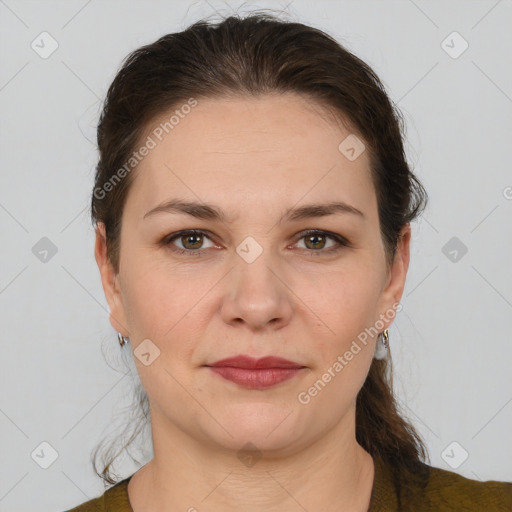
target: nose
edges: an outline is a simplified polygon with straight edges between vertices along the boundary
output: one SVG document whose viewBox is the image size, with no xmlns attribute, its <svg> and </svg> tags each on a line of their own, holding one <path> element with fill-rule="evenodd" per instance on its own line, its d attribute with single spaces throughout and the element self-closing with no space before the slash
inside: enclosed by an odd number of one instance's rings
<svg viewBox="0 0 512 512">
<path fill-rule="evenodd" d="M 236 255 L 236 261 L 225 282 L 226 292 L 223 298 L 221 313 L 224 322 L 233 326 L 244 324 L 253 331 L 265 330 L 267 326 L 273 329 L 278 329 L 289 323 L 293 311 L 292 300 L 293 294 L 286 282 L 285 271 L 269 256 L 265 256 L 271 251 L 265 251 L 254 261 L 248 262 Z"/>
</svg>

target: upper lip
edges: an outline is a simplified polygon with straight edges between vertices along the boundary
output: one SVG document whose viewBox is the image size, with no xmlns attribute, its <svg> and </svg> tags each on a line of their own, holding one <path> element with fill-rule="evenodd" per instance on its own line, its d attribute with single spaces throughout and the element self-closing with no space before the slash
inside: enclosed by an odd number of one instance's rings
<svg viewBox="0 0 512 512">
<path fill-rule="evenodd" d="M 237 356 L 223 359 L 207 365 L 205 366 L 216 367 L 233 367 L 250 369 L 273 368 L 304 368 L 304 366 L 300 364 L 280 357 L 272 356 L 267 356 L 257 359 L 247 355 L 239 355 Z"/>
</svg>

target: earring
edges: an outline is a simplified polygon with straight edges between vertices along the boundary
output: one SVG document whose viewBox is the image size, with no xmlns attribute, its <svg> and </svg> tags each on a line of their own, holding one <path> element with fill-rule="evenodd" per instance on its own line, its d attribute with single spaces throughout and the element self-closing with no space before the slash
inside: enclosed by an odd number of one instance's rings
<svg viewBox="0 0 512 512">
<path fill-rule="evenodd" d="M 374 359 L 383 359 L 386 357 L 389 347 L 389 332 L 387 328 L 381 333 L 379 335 L 377 341 L 376 349 L 374 355 Z"/>
<path fill-rule="evenodd" d="M 127 343 L 129 342 L 129 338 L 128 337 L 124 337 L 119 331 L 118 333 L 118 338 L 120 346 L 122 347 Z"/>
</svg>

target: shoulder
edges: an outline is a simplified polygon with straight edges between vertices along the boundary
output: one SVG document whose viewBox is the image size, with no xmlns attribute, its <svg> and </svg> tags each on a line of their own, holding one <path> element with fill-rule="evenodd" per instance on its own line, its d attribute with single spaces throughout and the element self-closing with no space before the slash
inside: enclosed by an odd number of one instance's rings
<svg viewBox="0 0 512 512">
<path fill-rule="evenodd" d="M 408 501 L 408 506 L 406 510 L 420 510 L 442 512 L 454 511 L 467 512 L 479 512 L 484 510 L 488 512 L 504 512 L 512 510 L 512 482 L 497 481 L 493 480 L 485 481 L 474 480 L 444 469 L 428 466 L 429 476 L 425 486 L 420 489 L 415 489 Z"/>
<path fill-rule="evenodd" d="M 131 477 L 129 477 L 119 482 L 104 492 L 104 494 L 98 497 L 83 503 L 65 512 L 133 512 L 128 500 L 127 489 L 128 483 Z"/>
</svg>

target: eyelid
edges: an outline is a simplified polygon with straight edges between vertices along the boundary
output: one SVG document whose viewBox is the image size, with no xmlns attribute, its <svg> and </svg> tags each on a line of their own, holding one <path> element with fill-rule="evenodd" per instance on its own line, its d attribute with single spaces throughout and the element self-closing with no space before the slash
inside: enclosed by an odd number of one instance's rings
<svg viewBox="0 0 512 512">
<path fill-rule="evenodd" d="M 345 237 L 337 233 L 326 230 L 316 228 L 312 228 L 301 231 L 294 236 L 295 241 L 290 245 L 295 245 L 298 241 L 307 236 L 312 236 L 317 234 L 335 241 L 335 246 L 325 250 L 321 249 L 317 250 L 301 249 L 312 254 L 316 253 L 320 255 L 325 254 L 325 255 L 334 253 L 345 247 L 352 248 L 352 243 Z M 169 246 L 173 245 L 174 240 L 186 235 L 193 234 L 199 235 L 209 239 L 213 244 L 215 238 L 208 230 L 198 229 L 185 229 L 171 234 L 164 237 L 160 243 L 165 246 Z M 174 246 L 171 251 L 183 254 L 196 255 L 202 254 L 207 249 L 199 249 L 195 250 L 189 249 L 184 249 Z"/>
<path fill-rule="evenodd" d="M 173 245 L 172 242 L 186 235 L 199 235 L 207 238 L 214 243 L 214 237 L 209 231 L 200 229 L 188 229 L 175 232 L 170 234 L 164 237 L 161 241 L 162 244 L 167 246 L 169 245 Z M 176 246 L 177 251 L 182 250 L 182 251 L 198 253 L 206 249 L 191 250 L 187 249 L 184 250 Z"/>
<path fill-rule="evenodd" d="M 348 247 L 352 247 L 352 243 L 345 237 L 343 235 L 326 230 L 315 228 L 307 229 L 301 232 L 296 235 L 296 241 L 297 241 L 306 236 L 311 235 L 319 234 L 327 238 L 331 238 L 339 243 Z M 313 252 L 328 252 L 326 251 L 322 251 L 310 251 Z"/>
</svg>

